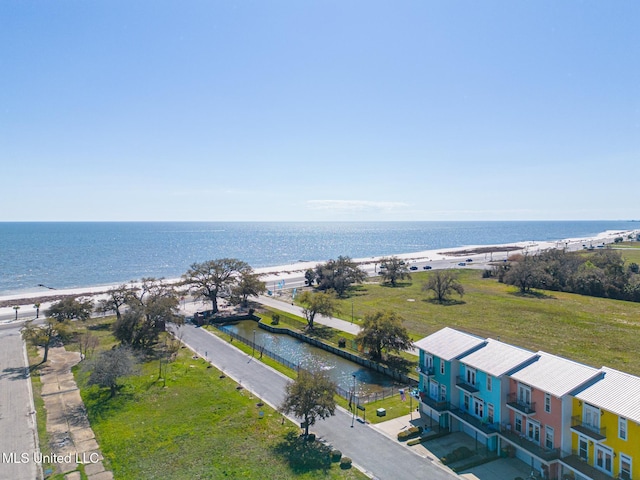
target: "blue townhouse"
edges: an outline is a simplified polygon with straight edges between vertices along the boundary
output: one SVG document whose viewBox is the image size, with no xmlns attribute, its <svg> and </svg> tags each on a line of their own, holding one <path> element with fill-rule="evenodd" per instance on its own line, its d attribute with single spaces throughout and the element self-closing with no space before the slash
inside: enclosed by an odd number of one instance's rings
<svg viewBox="0 0 640 480">
<path fill-rule="evenodd" d="M 485 339 L 446 327 L 416 342 L 415 346 L 419 349 L 419 395 L 421 412 L 441 428 L 451 428 L 449 411 L 452 404 L 457 405 L 459 392 L 455 387 L 460 367 L 459 358 L 464 356 L 482 347 L 487 343 Z"/>
<path fill-rule="evenodd" d="M 489 451 L 497 451 L 499 442 L 500 425 L 509 420 L 509 411 L 506 407 L 506 399 L 510 389 L 509 374 L 535 361 L 539 357 L 536 353 L 489 338 L 481 348 L 459 358 L 460 368 L 455 384 L 458 395 L 458 402 L 453 404 L 449 411 L 451 418 L 450 431 L 462 431 L 475 438 L 477 442 L 485 445 Z"/>
</svg>

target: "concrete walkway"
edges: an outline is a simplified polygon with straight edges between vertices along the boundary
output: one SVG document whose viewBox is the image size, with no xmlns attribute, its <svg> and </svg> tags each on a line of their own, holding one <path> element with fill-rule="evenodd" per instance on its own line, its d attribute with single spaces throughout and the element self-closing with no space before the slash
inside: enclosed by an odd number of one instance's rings
<svg viewBox="0 0 640 480">
<path fill-rule="evenodd" d="M 57 473 L 71 472 L 64 477 L 69 480 L 80 480 L 80 472 L 74 472 L 78 467 L 78 462 L 84 463 L 85 472 L 90 480 L 112 480 L 113 476 L 110 471 L 106 471 L 102 462 L 103 458 L 87 417 L 86 411 L 78 388 L 70 369 L 80 361 L 80 354 L 76 352 L 68 352 L 62 347 L 54 347 L 49 350 L 49 356 L 47 364 L 41 369 L 42 395 L 47 413 L 47 431 L 50 437 L 51 449 L 52 454 L 62 456 L 61 461 L 54 462 Z"/>
<path fill-rule="evenodd" d="M 414 480 L 427 478 L 431 480 L 449 480 L 460 478 L 438 462 L 419 455 L 405 447 L 397 441 L 366 424 L 353 420 L 351 414 L 342 408 L 337 408 L 335 416 L 317 422 L 311 430 L 322 439 L 340 450 L 373 478 L 380 480 Z M 185 325 L 179 329 L 184 342 L 195 352 L 209 361 L 220 370 L 270 405 L 276 408 L 283 402 L 285 387 L 291 380 L 207 331 L 190 325 Z"/>
</svg>

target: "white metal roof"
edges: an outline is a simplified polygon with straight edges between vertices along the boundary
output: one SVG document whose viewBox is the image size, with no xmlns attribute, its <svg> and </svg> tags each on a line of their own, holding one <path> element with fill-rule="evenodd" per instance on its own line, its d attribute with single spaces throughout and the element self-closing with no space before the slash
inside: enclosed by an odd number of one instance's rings
<svg viewBox="0 0 640 480">
<path fill-rule="evenodd" d="M 601 374 L 600 370 L 595 368 L 560 357 L 540 351 L 538 352 L 539 358 L 533 363 L 524 367 L 511 375 L 511 378 L 559 398 L 563 396 Z"/>
<path fill-rule="evenodd" d="M 416 347 L 428 353 L 443 359 L 449 361 L 484 344 L 486 340 L 476 336 L 469 334 L 447 327 L 442 329 L 414 343 Z"/>
<path fill-rule="evenodd" d="M 602 367 L 605 377 L 574 396 L 578 399 L 631 420 L 640 424 L 640 378 L 623 372 L 606 367 Z"/>
<path fill-rule="evenodd" d="M 517 347 L 492 339 L 487 339 L 487 344 L 478 350 L 467 355 L 460 359 L 461 362 L 469 366 L 488 373 L 494 376 L 500 376 L 521 365 L 528 360 L 533 359 L 536 355 L 536 353 Z"/>
</svg>

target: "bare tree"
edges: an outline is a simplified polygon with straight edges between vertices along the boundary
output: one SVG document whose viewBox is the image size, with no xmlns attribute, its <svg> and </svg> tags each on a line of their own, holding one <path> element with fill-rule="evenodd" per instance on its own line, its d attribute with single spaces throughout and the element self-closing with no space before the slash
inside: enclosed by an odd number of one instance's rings
<svg viewBox="0 0 640 480">
<path fill-rule="evenodd" d="M 396 257 L 395 256 L 388 258 L 381 259 L 380 274 L 384 282 L 390 283 L 393 287 L 397 286 L 398 280 L 411 279 L 411 275 L 405 262 Z"/>
<path fill-rule="evenodd" d="M 88 380 L 88 385 L 97 385 L 101 387 L 110 389 L 110 396 L 114 397 L 121 386 L 119 382 L 122 377 L 132 375 L 137 372 L 137 362 L 130 348 L 123 346 L 102 352 L 92 361 L 88 362 L 86 368 L 90 373 Z"/>
<path fill-rule="evenodd" d="M 97 347 L 100 343 L 99 338 L 89 332 L 85 332 L 78 336 L 78 344 L 80 352 L 83 358 L 86 358 L 93 355 L 93 353 Z"/>
<path fill-rule="evenodd" d="M 453 293 L 457 293 L 462 297 L 464 294 L 464 288 L 457 279 L 457 275 L 450 271 L 436 270 L 422 286 L 422 291 L 433 291 L 437 303 L 444 303 L 448 301 L 448 297 Z"/>
</svg>

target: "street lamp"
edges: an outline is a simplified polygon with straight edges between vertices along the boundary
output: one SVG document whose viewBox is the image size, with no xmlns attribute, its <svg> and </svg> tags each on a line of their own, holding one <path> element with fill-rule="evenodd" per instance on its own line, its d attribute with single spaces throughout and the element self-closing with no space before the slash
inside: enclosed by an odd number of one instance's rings
<svg viewBox="0 0 640 480">
<path fill-rule="evenodd" d="M 354 372 L 353 375 L 352 373 L 354 383 L 353 386 L 353 402 L 355 402 L 356 394 L 356 376 Z M 352 419 L 351 428 L 355 427 L 354 426 L 355 416 L 355 404 L 352 403 Z"/>
<path fill-rule="evenodd" d="M 17 322 L 18 318 L 18 311 L 20 308 L 20 306 L 16 305 L 12 307 L 15 311 L 15 319 Z"/>
</svg>

